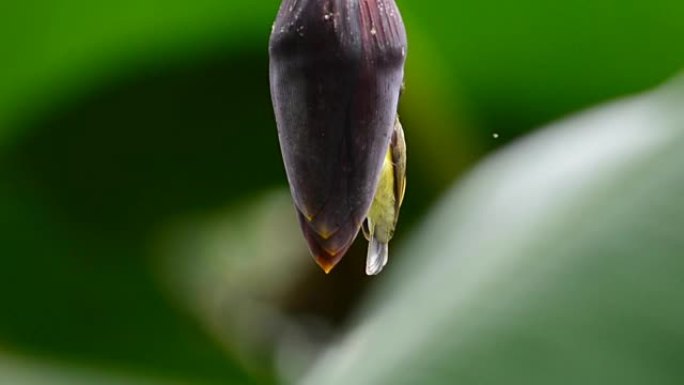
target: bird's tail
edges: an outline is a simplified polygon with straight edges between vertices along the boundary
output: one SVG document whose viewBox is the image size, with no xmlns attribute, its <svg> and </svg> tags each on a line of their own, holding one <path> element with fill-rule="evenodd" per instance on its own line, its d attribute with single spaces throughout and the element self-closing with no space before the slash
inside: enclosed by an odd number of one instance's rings
<svg viewBox="0 0 684 385">
<path fill-rule="evenodd" d="M 388 261 L 388 244 L 380 242 L 373 234 L 369 240 L 367 257 L 366 270 L 366 274 L 370 276 L 378 275 L 383 269 L 386 265 Z"/>
</svg>

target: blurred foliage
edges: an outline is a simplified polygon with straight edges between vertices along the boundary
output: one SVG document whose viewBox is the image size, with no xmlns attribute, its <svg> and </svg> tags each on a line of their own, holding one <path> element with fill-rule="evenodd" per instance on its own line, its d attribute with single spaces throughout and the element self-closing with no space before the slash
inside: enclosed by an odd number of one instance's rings
<svg viewBox="0 0 684 385">
<path fill-rule="evenodd" d="M 113 370 L 102 369 L 96 370 L 89 368 L 61 362 L 52 362 L 0 354 L 0 383 L 16 385 L 33 385 L 38 384 L 61 385 L 118 385 L 122 384 L 141 385 L 180 385 L 180 382 L 155 379 L 145 376 L 117 372 Z"/>
<path fill-rule="evenodd" d="M 684 354 L 684 308 L 681 302 L 683 282 L 684 175 L 681 169 L 684 159 L 684 78 L 675 86 L 635 100 L 625 101 L 564 121 L 521 142 L 485 162 L 443 200 L 405 248 L 401 267 L 384 276 L 382 285 L 362 312 L 357 326 L 320 361 L 304 384 L 442 384 L 465 383 L 492 384 L 677 384 L 684 375 L 681 359 Z"/>
<path fill-rule="evenodd" d="M 573 0 L 562 4 L 535 0 L 524 0 L 515 2 L 499 1 L 470 2 L 460 1 L 427 4 L 406 1 L 401 4 L 408 22 L 425 34 L 429 45 L 438 51 L 448 66 L 449 77 L 460 85 L 459 89 L 480 124 L 508 136 L 518 134 L 568 113 L 622 94 L 639 91 L 656 85 L 679 70 L 684 63 L 684 51 L 680 44 L 684 31 L 680 18 L 684 11 L 684 3 L 676 1 Z"/>
<path fill-rule="evenodd" d="M 356 246 L 336 273 L 324 278 L 313 267 L 283 279 L 277 276 L 309 261 L 298 237 L 284 237 L 279 245 L 249 241 L 243 248 L 233 243 L 271 233 L 262 210 L 271 207 L 274 223 L 296 223 L 282 206 L 253 199 L 266 191 L 283 191 L 285 184 L 268 92 L 266 44 L 278 1 L 162 0 L 101 2 L 32 0 L 0 3 L 0 41 L 4 47 L 0 78 L 0 346 L 3 350 L 2 367 L 18 368 L 18 377 L 31 370 L 13 356 L 59 357 L 54 366 L 39 364 L 36 370 L 46 372 L 23 382 L 54 383 L 59 366 L 71 374 L 70 363 L 97 368 L 98 382 L 137 383 L 150 376 L 188 383 L 270 383 L 290 365 L 303 365 L 329 337 L 329 330 L 344 324 L 371 281 L 362 276 L 364 246 Z M 410 37 L 407 89 L 400 109 L 409 140 L 409 188 L 392 265 L 406 271 L 414 258 L 402 248 L 404 234 L 425 232 L 414 224 L 453 180 L 484 154 L 546 122 L 606 99 L 656 86 L 684 65 L 682 2 L 662 0 L 650 2 L 581 1 L 559 4 L 529 0 L 520 2 L 400 2 Z M 238 318 L 264 326 L 273 314 L 280 315 L 264 347 L 248 348 L 233 327 Z M 196 272 L 212 272 L 202 292 L 192 283 L 205 276 L 181 273 L 197 257 Z M 203 293 L 225 300 L 220 307 L 195 307 Z M 250 312 L 252 298 L 260 298 L 264 311 Z M 236 229 L 240 220 L 252 223 L 241 233 Z M 310 349 L 292 349 L 293 344 L 310 345 Z M 625 214 L 636 221 L 642 213 Z M 265 281 L 244 279 L 254 274 Z M 264 356 L 276 355 L 275 364 Z"/>
</svg>

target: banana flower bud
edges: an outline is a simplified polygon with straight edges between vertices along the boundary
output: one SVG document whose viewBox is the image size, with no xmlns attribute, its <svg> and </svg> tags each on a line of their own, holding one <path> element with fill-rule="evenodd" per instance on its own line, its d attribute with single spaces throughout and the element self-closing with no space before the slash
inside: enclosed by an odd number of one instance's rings
<svg viewBox="0 0 684 385">
<path fill-rule="evenodd" d="M 394 0 L 283 0 L 271 35 L 269 47 L 271 92 L 281 149 L 290 188 L 303 233 L 314 259 L 327 274 L 340 261 L 355 239 L 373 201 L 397 116 L 398 101 L 403 82 L 407 40 L 403 22 Z"/>
</svg>

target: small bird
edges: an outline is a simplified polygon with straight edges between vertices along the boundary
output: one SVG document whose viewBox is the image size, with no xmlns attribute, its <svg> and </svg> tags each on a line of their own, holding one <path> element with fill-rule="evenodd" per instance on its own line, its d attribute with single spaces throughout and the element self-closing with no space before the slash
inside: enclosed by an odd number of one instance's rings
<svg viewBox="0 0 684 385">
<path fill-rule="evenodd" d="M 406 144 L 402 125 L 397 117 L 392 134 L 390 144 L 383 163 L 379 184 L 367 217 L 362 227 L 365 238 L 369 241 L 366 268 L 366 274 L 370 276 L 379 274 L 388 262 L 388 245 L 394 234 L 405 192 L 406 184 Z"/>
</svg>

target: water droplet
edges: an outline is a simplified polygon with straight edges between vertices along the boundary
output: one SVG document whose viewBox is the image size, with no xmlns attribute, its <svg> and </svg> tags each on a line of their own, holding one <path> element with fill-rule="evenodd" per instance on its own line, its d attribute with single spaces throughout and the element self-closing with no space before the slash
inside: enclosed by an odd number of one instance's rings
<svg viewBox="0 0 684 385">
<path fill-rule="evenodd" d="M 371 35 L 375 36 L 377 33 L 377 29 L 376 31 L 375 27 L 372 27 L 370 31 Z"/>
<path fill-rule="evenodd" d="M 304 27 L 305 26 L 301 25 L 296 28 L 296 31 L 300 37 L 303 37 L 304 35 Z"/>
</svg>

